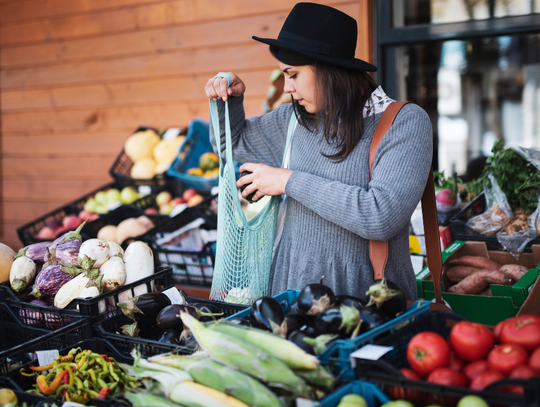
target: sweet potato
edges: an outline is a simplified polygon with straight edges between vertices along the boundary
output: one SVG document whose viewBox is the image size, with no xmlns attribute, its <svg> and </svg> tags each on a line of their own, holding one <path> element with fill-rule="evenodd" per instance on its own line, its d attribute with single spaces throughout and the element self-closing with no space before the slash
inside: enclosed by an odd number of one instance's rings
<svg viewBox="0 0 540 407">
<path fill-rule="evenodd" d="M 461 281 L 470 275 L 482 270 L 482 269 L 474 267 L 464 266 L 454 266 L 449 268 L 445 273 L 449 280 L 457 283 Z"/>
<path fill-rule="evenodd" d="M 491 271 L 487 270 L 482 270 L 472 274 L 467 277 L 460 282 L 451 287 L 447 290 L 449 293 L 460 294 L 468 294 L 470 295 L 479 293 L 489 286 L 487 278 Z"/>
<path fill-rule="evenodd" d="M 511 279 L 515 282 L 519 280 L 529 269 L 527 267 L 515 264 L 505 264 L 507 265 L 503 265 L 499 271 L 503 273 L 506 277 Z"/>
<path fill-rule="evenodd" d="M 491 271 L 486 277 L 486 279 L 489 284 L 506 285 L 512 285 L 514 284 L 514 280 L 510 278 L 509 278 L 503 273 L 499 271 Z"/>
<path fill-rule="evenodd" d="M 490 287 L 489 287 L 485 289 L 479 293 L 477 294 L 480 296 L 492 296 L 491 289 Z"/>
<path fill-rule="evenodd" d="M 473 267 L 484 269 L 489 269 L 494 271 L 498 271 L 501 267 L 501 265 L 484 257 L 480 256 L 475 256 L 467 255 L 463 256 L 449 260 L 449 264 L 456 265 L 468 266 Z"/>
</svg>

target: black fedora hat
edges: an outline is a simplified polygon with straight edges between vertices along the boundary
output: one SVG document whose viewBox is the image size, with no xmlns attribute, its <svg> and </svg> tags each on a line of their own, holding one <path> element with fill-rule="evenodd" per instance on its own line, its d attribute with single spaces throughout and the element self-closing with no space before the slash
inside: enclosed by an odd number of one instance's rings
<svg viewBox="0 0 540 407">
<path fill-rule="evenodd" d="M 286 19 L 277 39 L 261 38 L 254 36 L 252 38 L 263 43 L 293 51 L 311 58 L 331 63 L 349 69 L 368 71 L 376 71 L 377 67 L 365 61 L 355 58 L 355 53 L 357 41 L 357 23 L 355 19 L 344 13 L 334 8 L 320 4 L 303 2 L 295 5 Z"/>
</svg>

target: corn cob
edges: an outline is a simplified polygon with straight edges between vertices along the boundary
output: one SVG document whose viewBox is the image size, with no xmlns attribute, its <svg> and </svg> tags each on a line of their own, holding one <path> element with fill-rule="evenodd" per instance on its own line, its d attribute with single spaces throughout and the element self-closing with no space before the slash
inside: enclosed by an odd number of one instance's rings
<svg viewBox="0 0 540 407">
<path fill-rule="evenodd" d="M 332 390 L 335 384 L 336 379 L 326 368 L 320 365 L 314 370 L 295 370 L 294 372 L 308 383 L 309 385 L 326 390 Z"/>
<path fill-rule="evenodd" d="M 309 370 L 316 369 L 319 363 L 318 359 L 313 355 L 309 354 L 290 341 L 259 329 L 235 325 L 230 323 L 225 320 L 218 321 L 207 326 L 211 329 L 238 338 L 255 346 L 284 363 L 290 368 L 295 370 L 298 369 Z"/>
<path fill-rule="evenodd" d="M 146 407 L 150 406 L 155 407 L 178 407 L 178 404 L 173 402 L 166 398 L 158 395 L 147 392 L 137 392 L 132 391 L 124 393 L 124 396 L 132 403 L 133 407 Z"/>
<path fill-rule="evenodd" d="M 249 407 L 248 405 L 233 397 L 229 396 L 224 393 L 206 386 L 190 381 L 185 381 L 175 386 L 170 395 L 171 400 L 185 407 Z"/>
<path fill-rule="evenodd" d="M 260 349 L 236 337 L 232 336 L 213 330 L 209 329 L 190 315 L 186 313 L 182 313 L 181 318 L 185 326 L 188 327 L 195 337 L 200 346 L 209 354 L 211 358 L 233 369 L 239 370 L 266 383 L 270 386 L 282 389 L 295 395 L 302 394 L 305 389 L 305 382 L 283 363 L 267 354 Z"/>
</svg>

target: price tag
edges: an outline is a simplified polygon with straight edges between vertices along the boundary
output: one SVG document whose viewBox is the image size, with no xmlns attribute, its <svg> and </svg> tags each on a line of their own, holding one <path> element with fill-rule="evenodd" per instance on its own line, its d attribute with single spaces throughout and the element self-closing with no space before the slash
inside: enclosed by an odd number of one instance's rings
<svg viewBox="0 0 540 407">
<path fill-rule="evenodd" d="M 380 346 L 376 345 L 368 344 L 359 349 L 351 354 L 350 357 L 352 365 L 355 366 L 356 364 L 355 358 L 373 360 L 377 360 L 393 349 L 393 347 Z"/>
<path fill-rule="evenodd" d="M 55 361 L 55 357 L 59 355 L 59 351 L 56 349 L 52 350 L 40 351 L 36 351 L 36 355 L 38 359 L 39 366 L 45 366 Z"/>
<path fill-rule="evenodd" d="M 313 407 L 321 405 L 318 402 L 307 399 L 301 398 L 297 398 L 296 401 L 296 407 Z"/>
<path fill-rule="evenodd" d="M 171 218 L 177 215 L 187 209 L 188 207 L 186 203 L 182 203 L 184 204 L 179 204 L 174 207 L 169 215 Z"/>
<path fill-rule="evenodd" d="M 65 401 L 62 405 L 62 407 L 84 407 L 84 405 L 82 404 L 70 401 L 66 402 Z"/>
<path fill-rule="evenodd" d="M 142 185 L 144 186 L 139 186 L 138 189 L 139 194 L 143 195 L 144 196 L 150 195 L 152 191 L 151 187 L 146 185 Z"/>
<path fill-rule="evenodd" d="M 173 139 L 175 138 L 180 134 L 181 130 L 182 129 L 176 128 L 170 128 L 166 130 L 167 131 L 163 134 L 162 139 L 165 140 Z"/>
<path fill-rule="evenodd" d="M 164 291 L 163 290 L 163 294 L 167 295 L 171 301 L 171 304 L 178 304 L 182 305 L 186 303 L 185 300 L 176 287 L 173 287 L 169 289 Z"/>
</svg>

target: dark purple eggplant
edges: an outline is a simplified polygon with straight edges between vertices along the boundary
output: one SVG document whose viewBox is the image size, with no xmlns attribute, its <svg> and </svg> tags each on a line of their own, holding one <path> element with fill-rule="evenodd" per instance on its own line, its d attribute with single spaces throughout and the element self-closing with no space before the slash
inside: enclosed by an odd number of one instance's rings
<svg viewBox="0 0 540 407">
<path fill-rule="evenodd" d="M 364 306 L 367 305 L 367 301 L 364 300 L 360 298 L 348 295 L 337 295 L 335 298 L 335 306 L 341 305 L 352 306 L 359 310 L 360 310 L 360 306 Z"/>
<path fill-rule="evenodd" d="M 375 328 L 388 321 L 386 314 L 381 311 L 374 306 L 363 306 L 360 312 L 360 317 L 362 321 L 360 333 L 363 333 Z"/>
<path fill-rule="evenodd" d="M 197 308 L 201 312 L 197 318 L 199 321 L 204 322 L 212 321 L 219 317 L 223 317 L 224 315 L 223 311 L 217 306 L 211 303 L 206 303 L 194 302 L 189 304 L 190 307 Z"/>
<path fill-rule="evenodd" d="M 31 294 L 37 297 L 44 296 L 53 298 L 63 285 L 82 272 L 82 270 L 75 267 L 61 264 L 51 264 L 41 270 L 36 277 L 34 284 L 34 289 Z"/>
<path fill-rule="evenodd" d="M 229 322 L 233 324 L 243 326 L 247 326 L 251 327 L 252 326 L 251 321 L 247 318 L 241 318 L 235 317 L 227 320 Z"/>
<path fill-rule="evenodd" d="M 37 297 L 31 294 L 33 290 L 33 285 L 26 287 L 22 292 L 17 293 L 18 298 L 23 302 L 30 302 L 38 299 Z"/>
<path fill-rule="evenodd" d="M 286 326 L 284 323 L 284 313 L 279 301 L 272 297 L 260 297 L 251 305 L 250 312 L 250 317 L 253 327 L 269 331 L 275 334 L 285 335 L 286 331 Z"/>
<path fill-rule="evenodd" d="M 320 335 L 313 338 L 305 336 L 302 340 L 312 347 L 315 355 L 320 355 L 325 352 L 328 347 L 336 340 L 339 339 L 339 335 L 335 334 L 326 334 Z"/>
<path fill-rule="evenodd" d="M 340 306 L 334 306 L 327 309 L 321 313 L 315 322 L 314 327 L 317 335 L 335 334 L 343 338 L 357 335 L 360 328 L 360 311 L 354 307 L 342 305 Z M 355 328 L 357 328 L 356 332 L 354 333 Z"/>
<path fill-rule="evenodd" d="M 20 250 L 18 254 L 23 255 L 30 258 L 35 262 L 43 263 L 47 261 L 47 250 L 46 252 L 47 247 L 51 245 L 52 241 L 44 241 L 46 242 L 41 242 L 29 245 Z"/>
<path fill-rule="evenodd" d="M 177 330 L 172 329 L 168 329 L 161 332 L 153 339 L 159 342 L 166 343 L 174 345 L 179 345 L 180 343 L 180 338 L 181 332 Z"/>
<path fill-rule="evenodd" d="M 18 313 L 21 321 L 25 324 L 32 327 L 41 328 L 45 326 L 45 319 L 43 315 L 43 312 L 26 309 L 21 309 Z M 40 306 L 49 307 L 50 303 L 44 300 L 40 299 L 36 299 L 29 302 L 31 304 Z"/>
<path fill-rule="evenodd" d="M 253 198 L 257 191 L 254 191 L 254 192 L 250 194 L 245 198 L 248 202 L 253 203 Z M 241 173 L 241 177 L 251 174 L 253 172 L 245 171 Z M 240 187 L 240 191 L 243 192 L 246 187 L 252 183 L 248 183 L 250 184 L 242 185 L 244 186 Z"/>
<path fill-rule="evenodd" d="M 295 344 L 300 348 L 306 352 L 310 354 L 315 355 L 315 352 L 312 345 L 303 340 L 306 338 L 311 338 L 305 334 L 306 333 L 300 330 L 294 330 L 296 331 L 292 331 L 288 337 L 288 340 Z"/>
<path fill-rule="evenodd" d="M 173 304 L 168 306 L 167 306 L 160 311 L 156 318 L 157 325 L 162 329 L 175 329 L 181 331 L 183 330 L 183 324 L 181 320 L 180 315 L 182 312 L 186 312 L 195 318 L 199 320 L 203 317 L 212 317 L 216 316 L 215 314 L 204 312 L 197 308 L 190 305 Z M 220 317 L 224 313 L 219 313 Z"/>
<path fill-rule="evenodd" d="M 298 305 L 297 298 L 298 300 L 297 296 L 290 304 L 287 313 L 301 313 L 299 309 L 298 310 Z"/>
<path fill-rule="evenodd" d="M 386 315 L 388 319 L 392 319 L 404 313 L 407 308 L 407 299 L 405 294 L 401 287 L 391 280 L 385 279 L 380 280 L 375 280 L 374 284 L 370 286 L 367 292 L 368 305 L 374 305 Z"/>
<path fill-rule="evenodd" d="M 305 315 L 312 316 L 317 316 L 326 309 L 334 305 L 335 301 L 335 294 L 329 287 L 322 284 L 310 284 L 303 288 L 297 297 L 298 307 L 300 312 Z"/>
<path fill-rule="evenodd" d="M 299 329 L 307 323 L 306 319 L 304 315 L 299 313 L 287 313 L 284 318 L 284 322 L 286 327 L 285 336 L 286 338 L 294 331 Z"/>
<path fill-rule="evenodd" d="M 306 336 L 314 338 L 317 335 L 315 330 L 314 327 L 308 324 L 307 324 L 300 327 L 299 330 L 305 333 Z"/>
<path fill-rule="evenodd" d="M 76 240 L 69 240 L 64 243 L 59 244 L 56 248 L 56 252 L 55 253 L 57 261 L 66 264 L 75 266 L 79 266 L 78 256 L 81 244 L 81 241 L 74 239 Z"/>
<path fill-rule="evenodd" d="M 45 326 L 47 329 L 54 330 L 61 328 L 73 322 L 73 318 L 68 316 L 62 316 L 53 314 L 45 313 Z"/>
<path fill-rule="evenodd" d="M 126 317 L 135 320 L 139 320 L 150 319 L 155 320 L 160 311 L 171 304 L 170 298 L 166 295 L 160 292 L 149 292 L 141 295 L 137 297 L 133 297 L 124 303 L 117 303 Z"/>
</svg>

